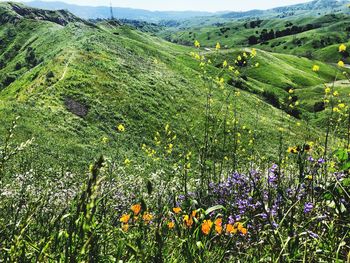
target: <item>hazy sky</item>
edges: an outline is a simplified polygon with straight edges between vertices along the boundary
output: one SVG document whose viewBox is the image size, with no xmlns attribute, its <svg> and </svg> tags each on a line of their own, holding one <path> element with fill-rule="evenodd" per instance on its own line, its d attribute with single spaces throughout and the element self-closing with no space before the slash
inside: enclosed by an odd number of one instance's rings
<svg viewBox="0 0 350 263">
<path fill-rule="evenodd" d="M 213 11 L 221 11 L 225 10 L 240 11 L 255 9 L 266 9 L 274 7 L 306 2 L 308 2 L 311 0 L 112 0 L 113 6 L 118 7 L 124 7 L 139 8 L 151 10 L 190 10 Z M 109 6 L 110 0 L 61 0 L 67 3 L 83 5 L 102 6 L 100 5 L 106 6 L 105 5 Z M 44 0 L 47 1 L 55 1 L 53 0 Z M 29 0 L 21 0 L 24 1 L 31 1 Z"/>
</svg>

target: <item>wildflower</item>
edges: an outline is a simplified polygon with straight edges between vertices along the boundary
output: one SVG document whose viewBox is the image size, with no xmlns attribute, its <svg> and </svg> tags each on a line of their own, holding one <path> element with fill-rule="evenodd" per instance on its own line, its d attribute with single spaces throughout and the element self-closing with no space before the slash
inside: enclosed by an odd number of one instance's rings
<svg viewBox="0 0 350 263">
<path fill-rule="evenodd" d="M 104 137 L 103 136 L 102 141 L 104 144 L 108 143 L 109 139 L 106 137 Z"/>
<path fill-rule="evenodd" d="M 143 216 L 143 220 L 144 220 L 146 224 L 151 223 L 149 222 L 153 219 L 153 215 L 149 214 L 150 213 L 145 213 Z"/>
<path fill-rule="evenodd" d="M 124 164 L 127 166 L 129 166 L 131 162 L 129 159 L 125 159 Z"/>
<path fill-rule="evenodd" d="M 342 44 L 339 46 L 339 52 L 345 52 L 347 48 L 346 45 Z"/>
<path fill-rule="evenodd" d="M 183 220 L 183 221 L 186 225 L 186 226 L 190 228 L 190 226 L 191 228 L 193 224 L 193 220 L 192 216 L 184 215 Z"/>
<path fill-rule="evenodd" d="M 117 128 L 119 132 L 124 132 L 125 130 L 125 126 L 123 124 L 119 124 Z"/>
<path fill-rule="evenodd" d="M 141 205 L 139 204 L 134 204 L 136 205 L 132 205 L 131 209 L 133 212 L 136 217 L 140 212 L 141 210 Z"/>
<path fill-rule="evenodd" d="M 128 223 L 128 222 L 130 218 L 130 214 L 123 214 L 121 218 L 120 217 L 120 222 L 124 223 L 124 224 Z"/>
<path fill-rule="evenodd" d="M 314 72 L 318 72 L 320 70 L 320 66 L 316 65 L 314 65 L 312 69 Z"/>
<path fill-rule="evenodd" d="M 288 153 L 297 154 L 298 152 L 298 148 L 296 147 L 289 147 L 287 151 Z"/>
<path fill-rule="evenodd" d="M 123 224 L 122 227 L 123 232 L 127 232 L 129 228 L 129 225 L 127 224 Z"/>
<path fill-rule="evenodd" d="M 260 65 L 261 64 L 257 63 L 256 62 L 255 67 L 259 67 Z"/>
<path fill-rule="evenodd" d="M 222 232 L 222 218 L 217 218 L 214 223 L 215 223 L 215 231 L 219 234 L 223 233 Z"/>
<path fill-rule="evenodd" d="M 318 160 L 318 164 L 324 164 L 325 162 L 326 161 L 322 158 L 321 158 L 319 159 Z"/>
<path fill-rule="evenodd" d="M 338 107 L 334 107 L 333 109 L 334 110 L 332 111 L 337 113 L 341 112 L 339 108 Z"/>
<path fill-rule="evenodd" d="M 288 92 L 290 93 L 288 94 L 293 94 L 294 92 L 293 88 L 292 90 L 291 88 Z"/>
<path fill-rule="evenodd" d="M 315 233 L 311 231 L 306 231 L 309 233 L 310 237 L 315 238 L 313 239 L 318 239 L 319 237 L 320 236 Z"/>
<path fill-rule="evenodd" d="M 167 225 L 169 229 L 173 229 L 175 227 L 175 223 L 172 221 L 170 221 L 170 223 L 169 221 Z"/>
<path fill-rule="evenodd" d="M 337 92 L 336 90 L 333 94 L 333 96 L 338 96 L 339 94 L 338 90 Z"/>
<path fill-rule="evenodd" d="M 194 45 L 196 48 L 200 48 L 200 44 L 198 40 L 195 40 Z"/>
<path fill-rule="evenodd" d="M 241 61 L 242 59 L 243 58 L 239 55 L 237 58 L 238 61 Z"/>
<path fill-rule="evenodd" d="M 345 66 L 344 62 L 340 60 L 338 63 L 338 66 L 341 67 L 345 67 Z"/>
<path fill-rule="evenodd" d="M 304 213 L 310 213 L 311 212 L 313 208 L 313 204 L 311 203 L 305 203 L 304 208 Z"/>
<path fill-rule="evenodd" d="M 247 230 L 247 229 L 243 227 L 244 228 L 241 228 L 240 232 L 242 233 L 240 234 L 246 235 L 248 231 Z"/>
<path fill-rule="evenodd" d="M 176 214 L 178 214 L 183 210 L 179 207 L 175 207 L 177 208 L 173 208 L 173 212 Z"/>
<path fill-rule="evenodd" d="M 191 214 L 192 217 L 196 217 L 197 213 L 196 209 L 195 211 L 194 209 Z"/>
<path fill-rule="evenodd" d="M 223 63 L 223 67 L 226 68 L 228 66 L 228 62 L 225 60 Z"/>
<path fill-rule="evenodd" d="M 251 52 L 251 56 L 252 58 L 256 56 L 257 54 L 257 52 L 255 48 L 253 48 Z"/>
<path fill-rule="evenodd" d="M 219 42 L 216 44 L 216 50 L 222 49 L 221 48 L 221 46 Z"/>
<path fill-rule="evenodd" d="M 325 88 L 325 93 L 328 94 L 331 92 L 331 89 L 328 87 Z"/>
<path fill-rule="evenodd" d="M 226 232 L 229 234 L 236 234 L 237 232 L 237 228 L 236 228 L 231 224 L 227 224 L 226 227 Z"/>
<path fill-rule="evenodd" d="M 344 109 L 346 105 L 344 103 L 340 103 L 338 106 L 340 109 Z"/>
<path fill-rule="evenodd" d="M 202 227 L 201 227 L 203 234 L 208 235 L 210 233 L 213 223 L 211 220 L 204 220 L 202 224 Z"/>
</svg>

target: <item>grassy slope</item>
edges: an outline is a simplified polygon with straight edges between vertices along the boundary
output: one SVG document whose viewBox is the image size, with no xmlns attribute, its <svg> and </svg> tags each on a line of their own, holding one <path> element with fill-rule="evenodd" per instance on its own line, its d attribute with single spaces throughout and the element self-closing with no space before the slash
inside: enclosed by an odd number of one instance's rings
<svg viewBox="0 0 350 263">
<path fill-rule="evenodd" d="M 115 27 L 108 24 L 100 24 L 98 28 L 79 23 L 71 23 L 65 27 L 50 22 L 23 19 L 15 25 L 7 24 L 0 26 L 0 40 L 10 28 L 17 33 L 1 50 L 1 57 L 16 44 L 21 47 L 14 57 L 6 61 L 6 67 L 0 70 L 2 76 L 15 72 L 18 76 L 17 80 L 0 92 L 1 126 L 1 134 L 15 116 L 22 115 L 17 136 L 22 139 L 35 137 L 43 152 L 47 153 L 46 158 L 80 160 L 87 161 L 95 157 L 100 152 L 124 158 L 138 152 L 141 144 L 153 137 L 155 131 L 162 129 L 166 123 L 171 123 L 183 144 L 191 140 L 185 129 L 197 129 L 203 120 L 205 93 L 205 84 L 197 76 L 198 64 L 188 54 L 193 49 L 172 44 L 131 29 L 125 26 Z M 324 65 L 324 69 L 319 78 L 307 73 L 314 62 L 288 55 L 259 52 L 257 57 L 262 67 L 248 71 L 249 85 L 255 89 L 273 89 L 286 95 L 285 87 L 291 85 L 297 88 L 314 86 L 328 80 L 331 67 Z M 276 151 L 279 132 L 275 128 L 285 126 L 291 141 L 299 141 L 308 136 L 307 127 L 296 127 L 297 120 L 290 118 L 281 123 L 279 110 L 264 102 L 260 96 L 244 91 L 237 101 L 241 123 L 259 131 L 257 143 L 264 151 Z M 63 102 L 68 96 L 89 107 L 89 112 L 85 118 L 78 117 L 67 110 Z M 31 69 L 24 67 L 17 72 L 13 66 L 18 62 L 23 62 L 29 45 L 43 62 Z M 125 123 L 127 130 L 122 136 L 115 131 L 118 123 Z M 222 103 L 224 97 L 221 90 L 216 90 L 217 105 Z M 232 59 L 237 50 L 231 50 L 232 54 L 223 51 L 221 55 Z M 106 136 L 110 141 L 108 145 L 103 145 L 100 140 Z M 45 77 L 50 70 L 54 73 L 54 78 L 49 80 Z M 312 128 L 313 137 L 318 137 L 318 130 Z M 194 136 L 200 136 L 200 130 Z"/>
</svg>

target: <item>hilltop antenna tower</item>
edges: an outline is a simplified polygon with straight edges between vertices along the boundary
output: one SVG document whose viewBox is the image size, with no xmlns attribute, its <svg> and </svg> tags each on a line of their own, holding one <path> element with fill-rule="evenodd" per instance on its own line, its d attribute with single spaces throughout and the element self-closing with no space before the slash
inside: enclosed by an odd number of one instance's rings
<svg viewBox="0 0 350 263">
<path fill-rule="evenodd" d="M 114 20 L 114 16 L 113 11 L 112 1 L 110 1 L 110 10 L 111 20 Z"/>
</svg>

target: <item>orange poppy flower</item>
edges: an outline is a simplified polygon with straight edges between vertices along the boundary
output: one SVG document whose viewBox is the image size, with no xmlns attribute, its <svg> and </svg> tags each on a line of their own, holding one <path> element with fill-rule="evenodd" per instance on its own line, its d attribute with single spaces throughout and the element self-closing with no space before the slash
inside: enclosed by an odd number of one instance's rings
<svg viewBox="0 0 350 263">
<path fill-rule="evenodd" d="M 132 210 L 135 216 L 136 216 L 140 213 L 141 209 L 141 205 L 140 204 L 136 204 L 131 206 L 131 210 Z"/>
<path fill-rule="evenodd" d="M 202 230 L 203 234 L 208 235 L 210 233 L 213 223 L 211 220 L 204 220 L 202 224 Z"/>
</svg>

